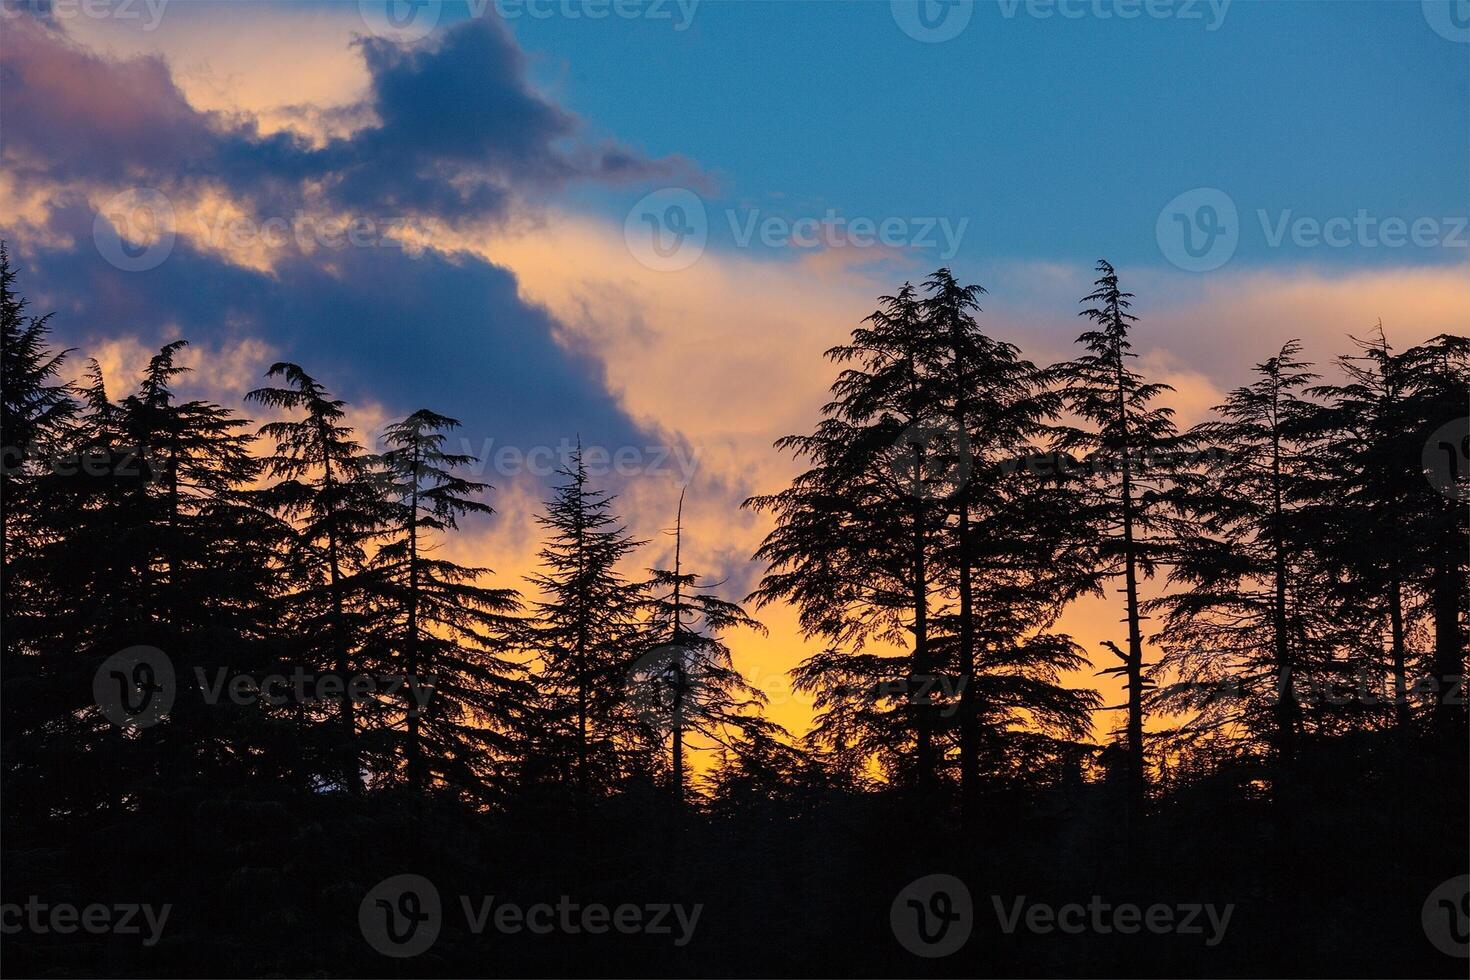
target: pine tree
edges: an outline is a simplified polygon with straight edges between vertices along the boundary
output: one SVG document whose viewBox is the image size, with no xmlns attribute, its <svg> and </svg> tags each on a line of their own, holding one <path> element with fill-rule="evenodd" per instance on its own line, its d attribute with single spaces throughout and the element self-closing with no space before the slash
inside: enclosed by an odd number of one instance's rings
<svg viewBox="0 0 1470 980">
<path fill-rule="evenodd" d="M 296 524 L 294 567 L 303 573 L 288 608 L 306 644 L 302 654 L 310 670 L 328 671 L 338 679 L 342 693 L 336 698 L 335 783 L 353 793 L 360 792 L 364 783 L 355 704 L 347 685 L 354 674 L 365 666 L 359 660 L 370 617 L 366 594 L 368 550 L 387 533 L 382 488 L 372 457 L 365 453 L 345 422 L 345 405 L 296 364 L 274 363 L 265 377 L 283 379 L 285 386 L 259 388 L 247 393 L 246 400 L 269 408 L 301 413 L 300 418 L 266 423 L 259 434 L 275 446 L 266 464 L 268 474 L 279 479 L 267 498 L 274 509 Z"/>
<path fill-rule="evenodd" d="M 1323 402 L 1313 421 L 1323 483 L 1315 498 L 1307 527 L 1313 531 L 1312 551 L 1320 556 L 1334 584 L 1333 611 L 1340 621 L 1361 623 L 1362 667 L 1365 683 L 1385 675 L 1392 688 L 1393 719 L 1402 737 L 1409 735 L 1412 722 L 1410 688 L 1421 671 L 1411 641 L 1425 604 L 1416 600 L 1424 584 L 1417 573 L 1422 542 L 1416 530 L 1428 504 L 1434 504 L 1414 456 L 1418 421 L 1413 418 L 1410 396 L 1411 377 L 1401 356 L 1393 352 L 1381 327 L 1372 341 L 1353 340 L 1358 352 L 1336 359 L 1346 384 L 1314 386 L 1309 393 Z"/>
<path fill-rule="evenodd" d="M 1114 267 L 1100 259 L 1095 290 L 1081 301 L 1092 305 L 1079 313 L 1095 325 L 1077 339 L 1089 352 L 1057 368 L 1057 378 L 1064 387 L 1067 409 L 1090 427 L 1058 426 L 1055 446 L 1059 451 L 1081 457 L 1083 471 L 1091 475 L 1092 519 L 1102 537 L 1102 569 L 1107 577 L 1122 577 L 1128 645 L 1117 671 L 1125 680 L 1127 711 L 1123 728 L 1131 799 L 1138 807 L 1147 791 L 1144 721 L 1148 685 L 1143 648 L 1143 612 L 1139 592 L 1140 580 L 1152 576 L 1167 544 L 1160 533 L 1168 527 L 1161 494 L 1167 467 L 1159 465 L 1181 449 L 1170 409 L 1153 404 L 1160 395 L 1172 390 L 1168 385 L 1147 382 L 1129 363 L 1136 356 L 1129 337 L 1137 317 L 1129 312 L 1133 295 L 1122 290 Z"/>
<path fill-rule="evenodd" d="M 1161 688 L 1154 703 L 1165 711 L 1199 710 L 1196 727 L 1208 729 L 1236 723 L 1269 745 L 1283 771 L 1292 764 L 1304 727 L 1303 706 L 1340 679 L 1329 674 L 1334 636 L 1325 601 L 1325 585 L 1311 553 L 1310 507 L 1316 487 L 1319 455 L 1312 433 L 1316 406 L 1303 396 L 1317 376 L 1297 357 L 1301 346 L 1293 340 L 1255 368 L 1256 382 L 1234 390 L 1216 411 L 1221 418 L 1196 425 L 1193 436 L 1216 449 L 1224 464 L 1213 468 L 1190 490 L 1174 497 L 1196 526 L 1179 544 L 1170 581 L 1187 587 L 1149 605 L 1167 611 L 1161 635 L 1166 654 L 1162 668 L 1178 682 Z"/>
<path fill-rule="evenodd" d="M 371 562 L 372 588 L 384 606 L 373 628 L 380 662 L 395 667 L 395 678 L 401 676 L 403 779 L 417 792 L 441 783 L 471 797 L 486 796 L 487 784 L 496 784 L 498 768 L 487 763 L 510 756 L 532 697 L 514 664 L 500 656 L 515 625 L 511 615 L 520 607 L 517 592 L 480 585 L 490 569 L 464 566 L 432 554 L 464 515 L 491 516 L 493 507 L 476 498 L 492 488 L 455 472 L 475 463 L 475 457 L 443 450 L 447 434 L 461 425 L 457 420 L 423 409 L 385 428 L 381 462 L 391 538 L 376 551 Z M 383 779 L 397 778 L 392 770 Z"/>
<path fill-rule="evenodd" d="M 686 743 L 695 734 L 734 753 L 765 751 L 785 731 L 759 714 L 768 699 L 748 682 L 735 668 L 722 635 L 741 626 L 765 634 L 765 627 L 750 617 L 740 605 L 723 599 L 702 583 L 703 575 L 682 570 L 682 492 L 673 533 L 675 541 L 673 569 L 650 569 L 647 629 L 653 648 L 641 657 L 632 674 L 643 717 L 656 721 L 661 741 L 666 729 L 675 802 L 682 805 L 686 797 Z"/>
<path fill-rule="evenodd" d="M 959 691 L 959 763 L 962 805 L 967 822 L 973 825 L 982 774 L 982 743 L 990 752 L 989 773 L 1000 771 L 1010 728 L 1029 722 L 1064 740 L 1083 738 L 1088 731 L 1095 694 L 1064 689 L 1059 672 L 1080 667 L 1086 661 L 1069 637 L 1049 632 L 1068 601 L 1094 586 L 1095 549 L 1076 486 L 1035 463 L 1038 443 L 1047 433 L 1060 401 L 1042 373 L 1013 346 L 988 337 L 975 321 L 981 286 L 961 286 L 946 268 L 926 280 L 925 317 L 937 351 L 931 379 L 939 413 L 949 420 L 965 454 L 944 532 L 942 559 L 947 594 L 954 595 L 946 611 L 936 617 L 936 658 Z"/>
<path fill-rule="evenodd" d="M 628 579 L 620 569 L 626 559 L 644 543 L 632 537 L 612 510 L 615 498 L 590 486 L 580 444 L 559 474 L 564 480 L 537 520 L 549 535 L 539 554 L 542 571 L 529 579 L 541 597 L 533 602 L 526 632 L 526 645 L 538 660 L 548 693 L 550 736 L 542 752 L 563 761 L 580 800 L 615 788 L 621 777 L 625 727 L 620 707 L 625 693 L 625 677 L 637 655 L 641 613 L 646 597 L 643 584 Z"/>
<path fill-rule="evenodd" d="M 770 567 L 752 598 L 759 607 L 783 599 L 798 607 L 802 632 L 827 644 L 793 672 L 798 690 L 815 694 L 819 717 L 810 738 L 851 769 L 857 759 L 876 755 L 895 781 L 929 791 L 939 785 L 939 703 L 924 695 L 936 678 L 930 643 L 930 599 L 937 577 L 934 563 L 937 533 L 965 461 L 962 437 L 940 413 L 928 379 L 936 352 L 916 289 L 907 283 L 853 332 L 851 343 L 829 349 L 827 358 L 844 367 L 832 387 L 833 395 L 814 434 L 786 437 L 775 444 L 812 464 L 787 490 L 746 500 L 746 506 L 773 516 L 777 524 L 755 555 Z M 870 652 L 868 646 L 908 646 L 907 656 Z"/>
</svg>

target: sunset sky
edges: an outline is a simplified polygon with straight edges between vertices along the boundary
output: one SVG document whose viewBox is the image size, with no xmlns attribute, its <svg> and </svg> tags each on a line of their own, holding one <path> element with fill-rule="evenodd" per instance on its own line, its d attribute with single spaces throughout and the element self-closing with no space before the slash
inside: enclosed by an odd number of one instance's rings
<svg viewBox="0 0 1470 980">
<path fill-rule="evenodd" d="M 573 439 L 607 454 L 607 485 L 637 536 L 653 539 L 642 565 L 666 563 L 676 499 L 687 481 L 685 560 L 741 598 L 763 571 L 748 558 L 768 528 L 739 502 L 784 486 L 796 465 L 770 448 L 778 436 L 811 429 L 834 370 L 821 357 L 900 283 L 944 265 L 988 290 L 981 323 L 1040 363 L 1069 357 L 1097 257 L 1108 257 L 1135 295 L 1141 370 L 1172 385 L 1181 422 L 1194 422 L 1286 339 L 1302 338 L 1308 356 L 1325 362 L 1380 320 L 1399 348 L 1470 323 L 1470 26 L 1455 5 L 1430 2 L 983 2 L 925 7 L 884 2 L 567 2 L 17 3 L 5 0 L 0 36 L 0 222 L 35 311 L 56 310 L 56 339 L 100 361 L 117 396 L 157 346 L 181 336 L 193 342 L 191 391 L 235 407 L 274 360 L 296 360 L 348 401 L 365 433 L 423 406 L 463 420 L 467 450 L 485 458 L 498 517 L 474 524 L 451 547 L 516 585 L 533 566 L 545 461 Z M 764 611 L 771 636 L 732 635 L 738 665 L 773 699 L 772 715 L 799 735 L 809 714 L 783 676 L 805 653 L 788 609 Z M 1121 639 L 1116 601 L 1079 603 L 1063 624 L 1096 655 L 1100 639 Z"/>
</svg>

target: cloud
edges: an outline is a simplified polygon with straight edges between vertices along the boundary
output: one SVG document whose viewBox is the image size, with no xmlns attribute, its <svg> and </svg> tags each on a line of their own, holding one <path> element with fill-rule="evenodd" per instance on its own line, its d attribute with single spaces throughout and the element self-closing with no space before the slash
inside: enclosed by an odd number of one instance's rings
<svg viewBox="0 0 1470 980">
<path fill-rule="evenodd" d="M 505 216 L 516 197 L 549 194 L 574 181 L 624 182 L 692 174 L 693 166 L 677 158 L 654 160 L 611 141 L 580 141 L 581 121 L 536 93 L 526 78 L 525 58 L 503 25 L 493 18 L 471 19 L 413 46 L 378 37 L 359 37 L 354 43 L 367 74 L 368 90 L 359 103 L 325 109 L 335 121 L 372 119 L 344 134 L 316 140 L 288 128 L 266 133 L 250 114 L 220 110 L 202 111 L 191 105 L 162 56 L 146 54 L 118 60 L 87 49 L 46 19 L 13 15 L 7 21 L 7 58 L 0 98 L 8 129 L 2 158 L 16 180 L 121 188 L 142 183 L 188 199 L 208 188 L 252 207 L 257 217 L 289 215 L 302 207 L 393 216 L 421 215 L 453 224 Z"/>
</svg>

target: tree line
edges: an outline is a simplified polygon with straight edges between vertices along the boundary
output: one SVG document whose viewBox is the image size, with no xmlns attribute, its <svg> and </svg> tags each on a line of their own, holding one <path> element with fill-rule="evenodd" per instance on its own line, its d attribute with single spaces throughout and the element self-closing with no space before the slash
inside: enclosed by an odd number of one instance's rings
<svg viewBox="0 0 1470 980">
<path fill-rule="evenodd" d="M 982 287 L 962 284 L 946 269 L 894 291 L 829 357 L 838 374 L 815 428 L 777 443 L 805 467 L 787 488 L 745 501 L 774 524 L 755 556 L 767 572 L 742 603 L 683 563 L 682 519 L 675 516 L 673 567 L 638 570 L 641 542 L 573 453 L 539 516 L 538 569 L 521 590 L 444 555 L 463 518 L 492 515 L 491 487 L 473 478 L 475 458 L 447 448 L 458 421 L 424 408 L 390 424 L 371 450 L 347 422 L 347 406 L 299 364 L 276 363 L 244 400 L 274 419 L 259 426 L 220 404 L 178 395 L 183 340 L 163 346 L 121 398 L 108 391 L 96 362 L 68 381 L 69 353 L 50 342 L 51 317 L 30 314 L 9 258 L 0 250 L 0 314 L 3 318 L 4 793 L 11 813 L 34 821 L 145 809 L 172 795 L 254 783 L 313 793 L 433 795 L 492 811 L 549 795 L 580 815 L 597 801 L 635 793 L 708 809 L 884 790 L 911 795 L 975 827 L 995 795 L 1090 782 L 1114 787 L 1131 822 L 1178 788 L 1229 770 L 1285 800 L 1302 765 L 1327 746 L 1386 737 L 1463 792 L 1466 523 L 1465 425 L 1470 339 L 1445 334 L 1400 352 L 1377 330 L 1335 360 L 1336 380 L 1319 377 L 1295 340 L 1270 353 L 1204 422 L 1183 429 L 1164 403 L 1171 389 L 1140 372 L 1131 342 L 1136 321 L 1115 269 L 1101 261 L 1074 359 L 1040 366 L 980 326 Z M 788 602 L 819 649 L 791 672 L 817 709 L 811 729 L 798 739 L 764 716 L 765 697 L 735 669 L 725 637 L 734 629 L 762 629 L 753 612 Z M 165 653 L 176 691 L 157 725 L 117 725 L 94 700 L 94 679 L 118 652 L 142 647 Z M 209 679 L 295 674 L 338 682 L 297 696 L 208 704 Z M 1087 650 L 1057 624 L 1074 600 L 1116 593 L 1120 629 L 1103 651 Z M 1125 694 L 1119 706 L 1067 681 L 1102 654 Z M 410 678 L 415 684 L 354 693 L 351 677 Z M 118 683 L 145 700 L 158 677 L 123 671 Z M 696 744 L 717 758 L 699 777 L 689 759 Z M 1095 718 L 1119 719 L 1102 743 L 1092 739 Z"/>
</svg>

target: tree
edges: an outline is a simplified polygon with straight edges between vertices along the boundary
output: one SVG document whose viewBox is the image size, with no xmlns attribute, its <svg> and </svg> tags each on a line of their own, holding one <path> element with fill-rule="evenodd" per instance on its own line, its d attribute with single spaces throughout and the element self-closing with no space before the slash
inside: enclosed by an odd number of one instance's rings
<svg viewBox="0 0 1470 980">
<path fill-rule="evenodd" d="M 942 706 L 927 694 L 937 681 L 930 643 L 930 596 L 936 582 L 935 541 L 965 459 L 962 437 L 940 412 L 929 379 L 936 348 L 916 289 L 908 282 L 853 331 L 850 343 L 829 349 L 827 358 L 842 366 L 816 432 L 779 439 L 777 446 L 812 464 L 784 491 L 747 500 L 745 506 L 773 516 L 777 524 L 754 555 L 769 567 L 752 598 L 759 608 L 781 599 L 796 605 L 803 634 L 822 639 L 826 647 L 792 672 L 799 690 L 814 693 L 819 717 L 810 738 L 851 770 L 859 758 L 877 756 L 894 781 L 930 792 L 939 785 L 938 728 Z M 907 656 L 869 653 L 869 645 L 901 645 L 907 640 Z M 899 685 L 887 683 L 896 673 L 905 679 Z"/>
<path fill-rule="evenodd" d="M 529 687 L 518 676 L 518 667 L 499 655 L 508 645 L 520 599 L 514 590 L 490 588 L 479 583 L 491 571 L 432 556 L 439 542 L 466 515 L 490 516 L 494 508 L 476 498 L 492 488 L 455 472 L 476 462 L 474 456 L 444 452 L 445 434 L 461 426 L 457 420 L 422 409 L 386 427 L 381 462 L 390 538 L 372 556 L 371 587 L 384 607 L 372 628 L 380 662 L 397 668 L 402 678 L 402 737 L 398 754 L 404 761 L 403 778 L 416 792 L 441 784 L 472 797 L 484 796 L 487 784 L 495 783 L 495 770 L 486 762 L 511 756 L 531 699 Z M 397 779 L 396 769 L 388 771 L 383 780 Z"/>
<path fill-rule="evenodd" d="M 1311 506 L 1320 458 L 1312 431 L 1316 406 L 1302 396 L 1317 376 L 1298 357 L 1301 345 L 1291 340 L 1274 356 L 1255 366 L 1256 382 L 1237 389 L 1215 411 L 1222 417 L 1196 425 L 1192 436 L 1213 447 L 1222 463 L 1174 495 L 1175 504 L 1194 521 L 1193 532 L 1178 543 L 1170 582 L 1188 587 L 1149 604 L 1168 613 L 1161 634 L 1166 653 L 1163 668 L 1177 680 L 1160 690 L 1153 703 L 1165 711 L 1198 710 L 1195 727 L 1212 730 L 1236 722 L 1268 744 L 1283 772 L 1291 766 L 1303 728 L 1303 704 L 1331 684 L 1333 625 L 1326 613 L 1325 586 L 1311 551 Z"/>
<path fill-rule="evenodd" d="M 766 751 L 769 744 L 785 731 L 759 714 L 767 699 L 735 669 L 723 636 L 729 630 L 743 626 L 764 635 L 766 627 L 750 617 L 740 605 L 723 599 L 702 585 L 702 575 L 682 571 L 682 492 L 675 527 L 674 568 L 650 570 L 647 630 L 654 646 L 639 661 L 632 675 L 644 718 L 656 721 L 661 736 L 667 730 L 675 801 L 682 805 L 686 794 L 685 744 L 690 734 L 697 734 L 733 752 Z"/>
<path fill-rule="evenodd" d="M 359 658 L 370 613 L 366 601 L 368 548 L 386 534 L 382 483 L 374 472 L 374 461 L 353 438 L 351 428 L 345 424 L 345 405 L 297 365 L 281 361 L 270 368 L 265 377 L 283 379 L 284 386 L 258 388 L 246 394 L 246 400 L 269 408 L 301 413 L 301 418 L 265 423 L 259 435 L 274 444 L 274 454 L 265 461 L 268 474 L 280 480 L 267 497 L 273 509 L 296 523 L 293 564 L 303 574 L 288 606 L 306 645 L 301 654 L 312 669 L 330 671 L 341 687 L 337 702 L 337 783 L 352 793 L 361 792 L 363 781 L 356 710 L 348 682 L 360 667 Z"/>
<path fill-rule="evenodd" d="M 982 741 L 990 756 L 989 773 L 1002 770 L 1009 730 L 1030 720 L 1047 734 L 1077 740 L 1088 733 L 1096 694 L 1068 690 L 1059 683 L 1060 671 L 1080 667 L 1086 660 L 1068 636 L 1050 632 L 1065 605 L 1082 592 L 1095 588 L 1095 548 L 1076 486 L 1053 469 L 1037 465 L 1039 443 L 1049 431 L 1061 399 L 1048 388 L 1046 376 L 1013 345 L 987 337 L 975 320 L 981 286 L 960 286 L 948 269 L 940 269 L 925 282 L 924 315 L 937 352 L 929 375 L 937 412 L 950 422 L 957 447 L 964 453 L 939 556 L 946 587 L 957 603 L 936 618 L 935 659 L 959 689 L 959 764 L 962 806 L 967 822 L 973 826 L 982 776 Z"/>
<path fill-rule="evenodd" d="M 1170 409 L 1153 404 L 1160 395 L 1172 390 L 1168 385 L 1148 382 L 1128 364 L 1135 356 L 1129 336 L 1137 317 L 1129 312 L 1133 295 L 1122 290 L 1114 267 L 1099 259 L 1095 288 L 1082 302 L 1094 304 L 1079 313 L 1095 325 L 1077 339 L 1089 352 L 1057 368 L 1056 379 L 1064 387 L 1067 408 L 1090 428 L 1059 426 L 1055 443 L 1057 450 L 1082 457 L 1083 471 L 1090 475 L 1091 519 L 1101 536 L 1102 571 L 1108 578 L 1122 576 L 1128 647 L 1116 672 L 1123 676 L 1128 700 L 1124 734 L 1130 794 L 1135 806 L 1140 805 L 1147 791 L 1144 725 L 1147 682 L 1144 662 L 1140 578 L 1150 578 L 1166 552 L 1168 520 L 1163 494 L 1168 459 L 1182 449 Z"/>
<path fill-rule="evenodd" d="M 625 726 L 620 710 L 625 691 L 625 677 L 638 653 L 640 615 L 646 601 L 644 584 L 628 580 L 619 567 L 644 543 L 632 537 L 612 510 L 615 498 L 590 486 L 579 445 L 559 475 L 565 479 L 536 520 L 550 535 L 538 554 L 543 570 L 529 579 L 542 598 L 533 601 L 524 639 L 540 665 L 550 703 L 548 719 L 552 733 L 542 752 L 566 760 L 581 802 L 592 792 L 606 792 L 617 785 L 622 767 L 620 756 Z"/>
</svg>

